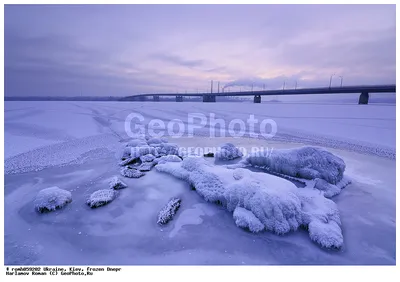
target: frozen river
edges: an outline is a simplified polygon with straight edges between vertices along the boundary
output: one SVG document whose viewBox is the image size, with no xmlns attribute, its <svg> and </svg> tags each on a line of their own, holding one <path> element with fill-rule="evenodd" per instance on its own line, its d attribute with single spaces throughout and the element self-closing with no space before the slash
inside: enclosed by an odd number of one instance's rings
<svg viewBox="0 0 400 282">
<path fill-rule="evenodd" d="M 353 264 L 396 264 L 395 221 L 395 104 L 381 104 L 362 106 L 354 104 L 270 103 L 266 104 L 238 103 L 174 103 L 65 102 L 5 102 L 5 264 L 118 264 Z M 181 119 L 186 126 L 188 114 L 195 113 L 208 117 L 212 114 L 228 123 L 234 119 L 247 120 L 250 113 L 259 119 L 273 119 L 277 124 L 276 136 L 270 140 L 249 138 L 247 133 L 241 138 L 206 137 L 210 130 L 207 126 L 196 131 L 193 138 L 169 138 L 169 142 L 174 142 L 183 147 L 217 146 L 226 141 L 245 147 L 292 148 L 305 144 L 323 146 L 346 162 L 346 175 L 353 181 L 334 200 L 340 209 L 345 247 L 338 251 L 325 250 L 310 241 L 307 232 L 302 230 L 281 236 L 266 232 L 252 234 L 236 227 L 231 214 L 219 206 L 207 203 L 185 183 L 155 170 L 138 179 L 123 179 L 130 186 L 122 191 L 116 201 L 102 208 L 92 210 L 85 205 L 86 199 L 93 191 L 106 188 L 108 177 L 120 174 L 116 156 L 124 141 L 130 139 L 125 130 L 126 117 L 131 113 L 140 114 L 146 120 L 159 119 L 167 123 L 173 119 Z M 33 201 L 38 191 L 52 185 L 71 191 L 74 200 L 65 209 L 44 215 L 38 214 L 33 210 Z M 182 205 L 173 221 L 163 228 L 156 224 L 157 212 L 174 196 L 182 198 Z"/>
</svg>

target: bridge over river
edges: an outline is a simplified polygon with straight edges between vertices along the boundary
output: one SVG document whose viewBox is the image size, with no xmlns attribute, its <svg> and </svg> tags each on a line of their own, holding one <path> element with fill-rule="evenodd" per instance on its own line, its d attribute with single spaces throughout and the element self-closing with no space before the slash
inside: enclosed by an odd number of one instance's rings
<svg viewBox="0 0 400 282">
<path fill-rule="evenodd" d="M 354 86 L 332 87 L 309 88 L 293 89 L 268 90 L 256 91 L 231 92 L 213 93 L 186 93 L 184 94 L 166 93 L 139 94 L 122 98 L 121 101 L 144 101 L 149 100 L 145 97 L 152 97 L 152 101 L 159 101 L 161 96 L 176 96 L 176 102 L 183 102 L 184 97 L 202 97 L 204 102 L 216 102 L 216 97 L 231 96 L 254 96 L 254 103 L 261 103 L 261 96 L 277 95 L 275 96 L 284 95 L 312 95 L 335 94 L 347 94 L 351 93 L 360 94 L 359 99 L 359 104 L 368 104 L 369 96 L 370 93 L 396 93 L 396 84 L 390 85 L 374 85 Z"/>
</svg>

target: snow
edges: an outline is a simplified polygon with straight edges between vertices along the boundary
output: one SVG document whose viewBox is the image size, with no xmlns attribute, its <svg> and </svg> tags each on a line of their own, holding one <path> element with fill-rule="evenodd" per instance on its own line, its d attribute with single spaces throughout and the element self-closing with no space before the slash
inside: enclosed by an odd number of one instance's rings
<svg viewBox="0 0 400 282">
<path fill-rule="evenodd" d="M 118 189 L 123 189 L 128 187 L 127 184 L 126 184 L 116 176 L 113 176 L 109 181 L 109 188 L 111 189 L 120 190 Z"/>
<path fill-rule="evenodd" d="M 70 192 L 59 188 L 55 186 L 54 187 L 50 187 L 42 190 L 38 193 L 34 201 L 35 210 L 41 213 L 46 212 L 53 211 L 57 209 L 61 209 L 62 208 L 72 201 L 72 196 Z"/>
<path fill-rule="evenodd" d="M 220 149 L 216 152 L 215 156 L 216 160 L 231 160 L 242 157 L 243 155 L 243 153 L 237 148 L 236 148 L 234 144 L 230 143 L 226 143 L 222 145 L 221 145 Z"/>
<path fill-rule="evenodd" d="M 158 217 L 157 223 L 161 225 L 167 224 L 170 220 L 171 221 L 179 208 L 181 204 L 181 200 L 178 198 L 172 198 L 160 211 Z"/>
<path fill-rule="evenodd" d="M 233 217 L 237 226 L 242 228 L 246 228 L 250 230 L 251 232 L 256 233 L 262 231 L 264 228 L 264 226 L 258 218 L 250 211 L 246 209 L 240 207 L 236 207 L 233 213 Z"/>
<path fill-rule="evenodd" d="M 260 222 L 266 230 L 271 231 L 279 235 L 297 230 L 302 225 L 307 226 L 313 222 L 311 239 L 327 248 L 333 247 L 340 248 L 343 244 L 343 237 L 339 226 L 340 232 L 326 234 L 340 223 L 339 213 L 335 203 L 314 190 L 308 189 L 299 189 L 289 181 L 269 174 L 249 171 L 242 168 L 234 170 L 212 164 L 199 157 L 189 157 L 178 163 L 171 163 L 158 164 L 155 168 L 159 171 L 168 173 L 178 178 L 186 181 L 207 201 L 219 204 L 232 213 L 239 207 L 248 210 L 247 214 L 241 210 L 236 213 L 235 220 L 238 227 L 249 227 L 251 231 L 255 232 L 261 228 L 256 223 Z M 322 222 L 326 225 L 317 224 Z M 328 244 L 334 242 L 333 246 Z"/>
<path fill-rule="evenodd" d="M 91 194 L 88 200 L 87 201 L 87 205 L 92 208 L 96 208 L 107 204 L 111 202 L 116 198 L 117 194 L 118 193 L 114 190 L 110 189 L 102 189 L 104 190 L 99 190 Z"/>
</svg>

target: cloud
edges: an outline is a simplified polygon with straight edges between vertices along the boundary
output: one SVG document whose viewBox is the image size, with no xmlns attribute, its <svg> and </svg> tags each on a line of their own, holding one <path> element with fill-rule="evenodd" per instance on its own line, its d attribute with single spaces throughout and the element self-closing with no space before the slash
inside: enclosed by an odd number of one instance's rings
<svg viewBox="0 0 400 282">
<path fill-rule="evenodd" d="M 191 67 L 189 68 L 195 67 L 199 67 L 205 64 L 204 60 L 195 60 L 185 59 L 179 56 L 175 55 L 159 53 L 154 53 L 156 54 L 152 54 L 148 57 L 169 63 L 186 67 Z"/>
<path fill-rule="evenodd" d="M 338 74 L 343 76 L 345 85 L 358 84 L 395 83 L 395 57 L 395 6 L 381 5 L 300 5 L 276 5 L 228 6 L 220 5 L 193 7 L 162 6 L 137 8 L 131 6 L 122 9 L 118 6 L 92 8 L 88 6 L 39 7 L 30 8 L 20 5 L 5 9 L 5 85 L 6 95 L 22 95 L 48 93 L 55 95 L 74 95 L 83 91 L 87 95 L 121 95 L 136 93 L 191 91 L 208 89 L 210 80 L 219 81 L 224 85 L 234 87 L 247 87 L 281 89 L 286 79 L 286 87 L 294 87 L 296 80 L 299 87 L 312 86 L 327 86 L 331 73 L 336 73 L 333 83 L 338 83 Z"/>
</svg>

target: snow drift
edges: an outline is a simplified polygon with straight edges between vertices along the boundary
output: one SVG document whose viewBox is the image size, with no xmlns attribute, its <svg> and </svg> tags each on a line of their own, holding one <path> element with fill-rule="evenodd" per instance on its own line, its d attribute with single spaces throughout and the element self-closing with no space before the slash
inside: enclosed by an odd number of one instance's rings
<svg viewBox="0 0 400 282">
<path fill-rule="evenodd" d="M 34 201 L 34 205 L 36 210 L 41 213 L 46 212 L 54 211 L 54 210 L 63 208 L 66 205 L 72 201 L 72 196 L 70 192 L 59 188 L 55 186 L 54 187 L 50 187 L 42 190 L 38 193 Z"/>
<path fill-rule="evenodd" d="M 324 197 L 317 189 L 299 189 L 292 183 L 284 179 L 264 173 L 254 172 L 241 168 L 231 169 L 211 164 L 199 157 L 189 157 L 180 162 L 169 162 L 156 165 L 158 171 L 168 173 L 178 178 L 186 181 L 207 201 L 222 205 L 229 211 L 234 213 L 235 222 L 239 227 L 248 228 L 253 232 L 258 232 L 264 229 L 279 234 L 283 234 L 296 230 L 301 226 L 307 227 L 312 240 L 325 247 L 341 247 L 343 243 L 343 238 L 341 233 L 339 212 L 334 202 Z"/>
</svg>

